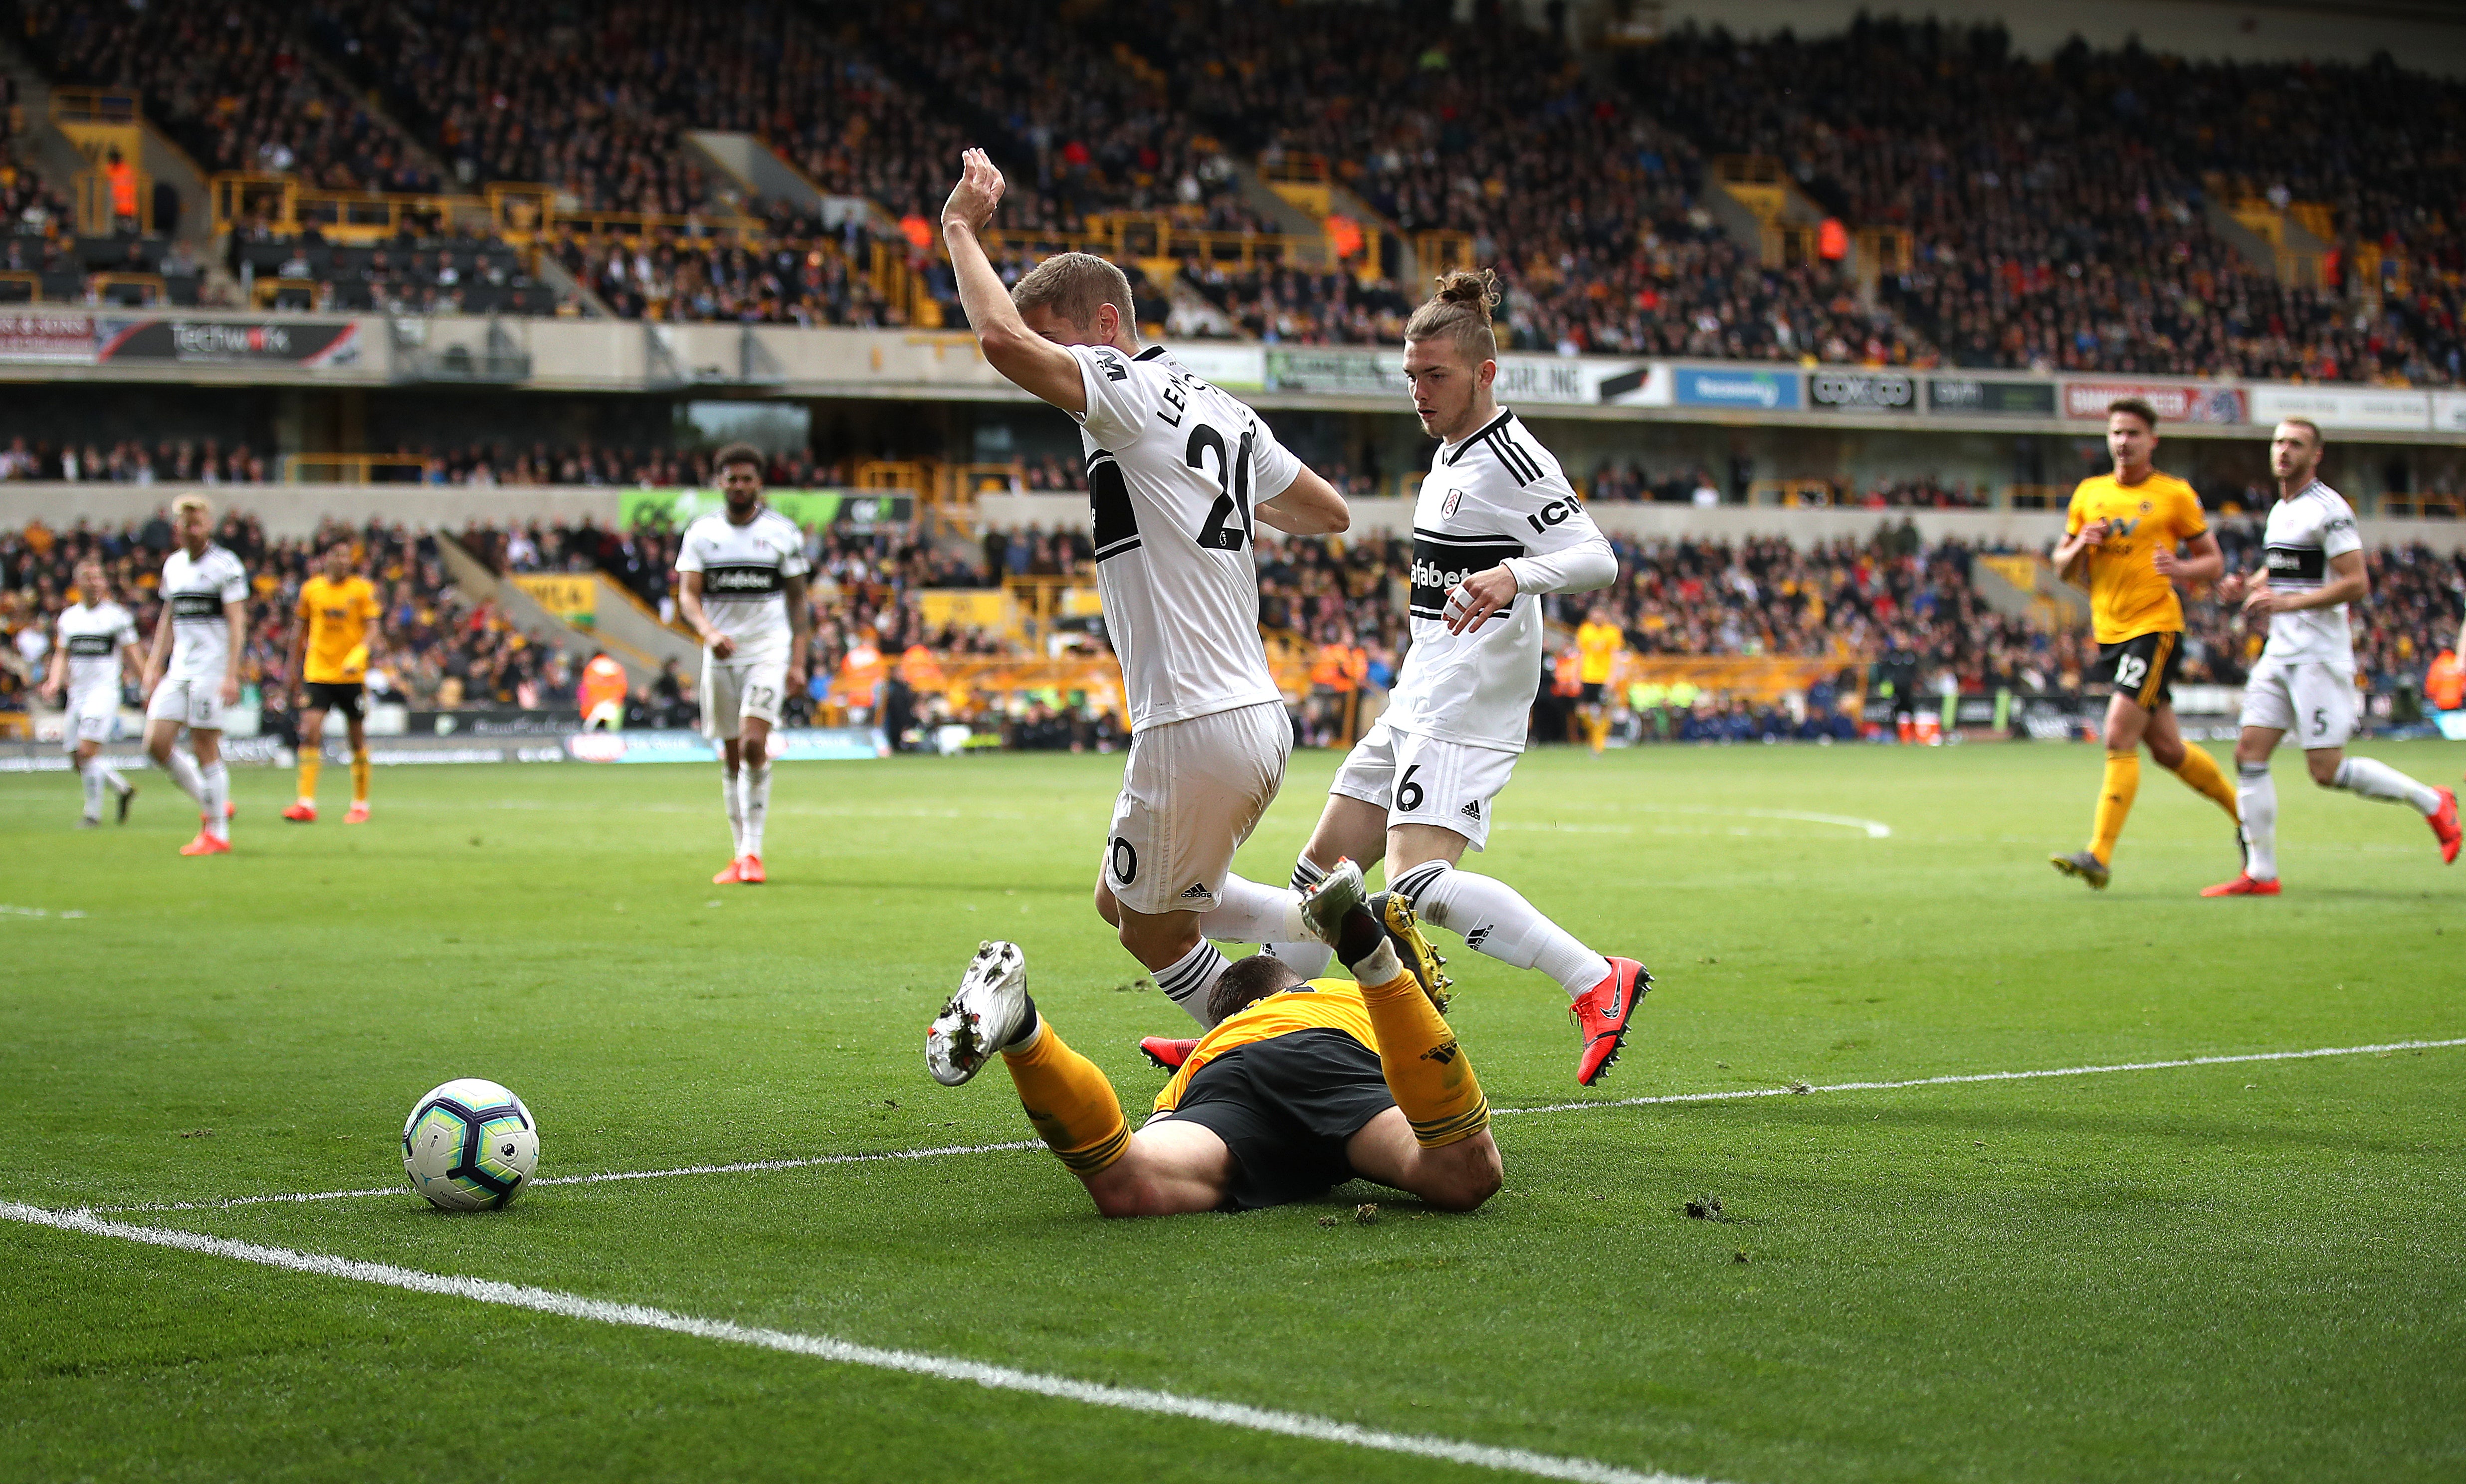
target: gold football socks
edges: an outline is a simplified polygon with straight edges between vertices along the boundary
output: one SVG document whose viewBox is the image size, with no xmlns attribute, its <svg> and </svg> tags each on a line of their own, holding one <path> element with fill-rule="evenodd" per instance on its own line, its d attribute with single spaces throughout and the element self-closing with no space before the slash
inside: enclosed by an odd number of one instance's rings
<svg viewBox="0 0 2466 1484">
<path fill-rule="evenodd" d="M 2187 786 L 2216 803 L 2233 819 L 2241 822 L 2236 789 L 2213 757 L 2204 748 L 2186 742 L 2185 760 L 2174 771 Z"/>
<path fill-rule="evenodd" d="M 1379 1042 L 1382 1074 L 1421 1145 L 1434 1149 L 1468 1139 L 1490 1126 L 1490 1110 L 1476 1077 L 1451 1029 L 1410 972 L 1401 972 L 1385 984 L 1359 986 Z"/>
<path fill-rule="evenodd" d="M 2101 790 L 2095 817 L 2095 834 L 2088 851 L 2103 865 L 2112 862 L 2114 850 L 2136 797 L 2140 774 L 2140 757 L 2137 749 L 2107 751 Z"/>
<path fill-rule="evenodd" d="M 364 747 L 353 752 L 350 764 L 353 804 L 364 805 L 368 802 L 370 779 L 370 764 L 369 752 Z"/>
<path fill-rule="evenodd" d="M 323 761 L 315 747 L 303 747 L 300 750 L 298 768 L 299 777 L 298 789 L 300 802 L 313 805 Z"/>
<path fill-rule="evenodd" d="M 1119 1161 L 1128 1150 L 1131 1134 L 1113 1089 L 1096 1064 L 1066 1046 L 1049 1022 L 1043 1022 L 1024 1051 L 1004 1050 L 1001 1054 L 1019 1091 L 1024 1111 L 1039 1136 L 1075 1175 L 1093 1176 Z"/>
</svg>

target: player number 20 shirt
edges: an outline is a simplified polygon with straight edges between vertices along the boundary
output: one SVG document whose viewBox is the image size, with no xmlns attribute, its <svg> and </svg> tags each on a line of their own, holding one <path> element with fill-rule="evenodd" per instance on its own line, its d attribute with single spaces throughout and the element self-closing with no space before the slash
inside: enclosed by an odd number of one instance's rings
<svg viewBox="0 0 2466 1484">
<path fill-rule="evenodd" d="M 1068 346 L 1081 366 L 1087 405 L 1081 421 L 1092 514 L 1094 560 L 1108 634 L 1121 664 L 1133 730 L 1278 699 L 1259 633 L 1257 584 L 1251 544 L 1255 505 L 1284 494 L 1302 467 L 1253 410 L 1192 373 L 1157 345 L 1132 356 L 1110 346 Z"/>
<path fill-rule="evenodd" d="M 225 674 L 229 658 L 230 630 L 224 606 L 244 600 L 248 587 L 246 573 L 237 558 L 230 550 L 210 543 L 202 556 L 192 560 L 185 548 L 175 549 L 164 565 L 160 591 L 173 623 L 173 646 L 167 676 L 177 678 L 218 677 Z"/>
<path fill-rule="evenodd" d="M 785 659 L 793 634 L 785 592 L 786 581 L 808 573 L 801 532 L 792 521 L 765 507 L 743 526 L 732 524 L 722 512 L 702 516 L 689 526 L 681 543 L 676 571 L 703 573 L 702 602 L 710 626 L 732 641 L 733 653 L 726 663 L 736 664 Z"/>
</svg>

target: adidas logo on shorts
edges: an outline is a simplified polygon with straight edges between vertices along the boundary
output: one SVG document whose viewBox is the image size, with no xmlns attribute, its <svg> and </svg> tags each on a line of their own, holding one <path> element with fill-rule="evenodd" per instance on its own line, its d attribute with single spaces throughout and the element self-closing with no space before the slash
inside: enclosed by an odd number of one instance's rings
<svg viewBox="0 0 2466 1484">
<path fill-rule="evenodd" d="M 1195 884 L 1181 894 L 1181 900 L 1204 900 L 1210 894 L 1203 884 Z"/>
<path fill-rule="evenodd" d="M 1482 818 L 1479 801 L 1475 800 L 1468 803 L 1461 808 L 1460 812 L 1463 816 L 1478 822 Z"/>
</svg>

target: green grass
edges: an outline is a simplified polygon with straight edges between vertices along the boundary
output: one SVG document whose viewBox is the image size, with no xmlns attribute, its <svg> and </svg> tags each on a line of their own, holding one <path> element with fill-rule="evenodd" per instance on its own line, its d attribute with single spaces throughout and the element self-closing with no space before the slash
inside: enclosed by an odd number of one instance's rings
<svg viewBox="0 0 2466 1484">
<path fill-rule="evenodd" d="M 1479 1214 L 1451 1218 L 1365 1186 L 1273 1212 L 1103 1224 L 1054 1162 L 1033 1151 L 539 1189 L 501 1215 L 447 1218 L 401 1196 L 118 1217 L 1059 1374 L 1727 1481 L 2459 1478 L 2466 1466 L 2466 1048 L 1500 1119 L 1508 1188 Z M 1139 1109 L 1160 1084 L 1132 1043 L 1186 1025 L 1112 941 L 1087 901 L 1119 760 L 1003 757 L 783 767 L 761 891 L 707 887 L 726 845 L 710 769 L 560 766 L 383 770 L 370 827 L 280 825 L 288 776 L 245 770 L 234 857 L 177 859 L 192 825 L 155 774 L 129 829 L 76 833 L 74 783 L 60 775 L 0 778 L 0 1198 L 54 1207 L 169 1202 L 398 1184 L 397 1130 L 415 1095 L 451 1075 L 492 1075 L 522 1092 L 543 1122 L 542 1176 L 1026 1139 L 1003 1078 L 945 1091 L 921 1073 L 922 1027 L 981 937 L 1024 943 L 1040 1006 Z M 2466 1037 L 2465 884 L 2411 812 L 2312 789 L 2281 760 L 2283 899 L 2209 902 L 2193 894 L 2235 866 L 2217 810 L 2150 768 L 2106 894 L 2057 878 L 2044 856 L 2081 843 L 2098 773 L 2093 748 L 1693 748 L 1525 759 L 1480 865 L 1600 947 L 1644 958 L 1660 979 L 1613 1077 L 1580 1094 L 1558 989 L 1441 940 L 1464 984 L 1454 1022 L 1498 1106 Z M 1474 1470 L 518 1312 L 0 1221 L 0 1478 L 1426 1478 Z M 1305 754 L 1242 868 L 1279 880 L 1316 810 L 1335 759 Z M 2466 750 L 2424 742 L 2366 748 L 2427 781 L 2451 782 Z M 1687 1220 L 1682 1202 L 1718 1194 L 1726 1221 Z M 1318 1224 L 1374 1198 L 1380 1222 Z"/>
</svg>

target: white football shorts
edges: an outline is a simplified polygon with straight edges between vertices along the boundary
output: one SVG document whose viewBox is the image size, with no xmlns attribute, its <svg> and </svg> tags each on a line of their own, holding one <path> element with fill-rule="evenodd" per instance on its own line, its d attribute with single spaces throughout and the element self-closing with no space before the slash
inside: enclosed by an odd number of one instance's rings
<svg viewBox="0 0 2466 1484">
<path fill-rule="evenodd" d="M 1330 791 L 1386 809 L 1389 827 L 1409 824 L 1436 826 L 1461 833 L 1476 852 L 1485 848 L 1495 799 L 1511 780 L 1519 753 L 1393 730 L 1382 717 L 1345 757 Z"/>
<path fill-rule="evenodd" d="M 64 743 L 72 749 L 80 742 L 110 742 L 115 735 L 121 700 L 120 685 L 114 682 L 90 686 L 68 697 L 63 738 Z"/>
<path fill-rule="evenodd" d="M 2354 669 L 2320 660 L 2274 660 L 2265 657 L 2257 661 L 2247 681 L 2240 726 L 2276 729 L 2304 750 L 2342 748 L 2352 738 L 2358 718 Z"/>
<path fill-rule="evenodd" d="M 1134 731 L 1101 865 L 1102 878 L 1122 904 L 1141 914 L 1212 910 L 1237 851 L 1249 836 L 1278 792 L 1293 741 L 1291 724 L 1281 701 L 1263 702 Z"/>
<path fill-rule="evenodd" d="M 706 648 L 700 686 L 702 728 L 706 738 L 717 742 L 737 740 L 745 719 L 756 719 L 775 729 L 783 708 L 788 659 L 784 653 L 768 659 L 715 659 Z"/>
<path fill-rule="evenodd" d="M 220 694 L 222 676 L 173 676 L 163 677 L 149 699 L 146 714 L 148 724 L 166 720 L 195 730 L 221 731 L 224 723 Z"/>
</svg>

